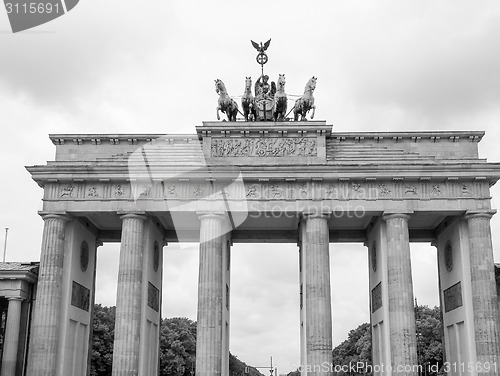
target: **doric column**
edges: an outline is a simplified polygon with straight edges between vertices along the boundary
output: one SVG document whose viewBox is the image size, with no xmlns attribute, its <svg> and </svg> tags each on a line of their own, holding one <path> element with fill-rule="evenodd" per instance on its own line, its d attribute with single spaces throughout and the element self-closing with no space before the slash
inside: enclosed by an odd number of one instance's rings
<svg viewBox="0 0 500 376">
<path fill-rule="evenodd" d="M 329 249 L 329 231 L 327 223 L 329 215 L 318 213 L 316 214 L 304 214 L 303 224 L 304 228 L 302 242 L 305 265 L 304 285 L 305 295 L 305 324 L 307 375 L 331 375 L 332 353 L 332 328 L 330 274 Z"/>
<path fill-rule="evenodd" d="M 19 335 L 21 315 L 21 310 L 22 298 L 9 298 L 6 327 L 5 332 L 4 345 L 1 370 L 0 374 L 3 376 L 15 376 L 19 339 Z"/>
<path fill-rule="evenodd" d="M 65 227 L 68 217 L 55 214 L 43 214 L 44 225 L 37 291 L 37 296 L 32 326 L 31 343 L 29 351 L 28 376 L 54 376 L 56 371 L 61 308 Z"/>
<path fill-rule="evenodd" d="M 223 276 L 223 233 L 225 216 L 221 214 L 210 214 L 200 214 L 201 225 L 200 230 L 199 284 L 198 293 L 197 332 L 196 355 L 196 376 L 220 376 L 222 367 L 222 354 L 223 344 L 222 340 Z"/>
<path fill-rule="evenodd" d="M 112 376 L 138 376 L 140 334 L 142 278 L 144 223 L 146 216 L 138 214 L 127 214 L 122 216 L 122 230 L 117 291 L 116 311 Z"/>
<path fill-rule="evenodd" d="M 498 375 L 500 372 L 500 353 L 497 298 L 490 224 L 490 220 L 494 212 L 485 212 L 470 212 L 466 214 L 465 218 L 468 224 L 470 265 L 471 277 L 472 299 L 474 318 L 475 337 L 477 360 L 483 367 L 489 366 L 489 372 L 480 372 L 480 374 L 489 375 Z"/>
<path fill-rule="evenodd" d="M 391 357 L 393 374 L 402 375 L 417 375 L 419 371 L 412 366 L 417 364 L 416 332 L 412 278 L 408 226 L 409 215 L 397 213 L 398 214 L 388 214 L 383 216 L 387 226 L 387 261 L 390 335 Z"/>
</svg>

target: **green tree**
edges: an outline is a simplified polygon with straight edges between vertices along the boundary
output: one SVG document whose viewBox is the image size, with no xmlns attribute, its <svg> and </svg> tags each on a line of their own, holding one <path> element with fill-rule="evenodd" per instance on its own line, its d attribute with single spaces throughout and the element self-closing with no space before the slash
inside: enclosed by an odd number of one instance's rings
<svg viewBox="0 0 500 376">
<path fill-rule="evenodd" d="M 439 307 L 430 308 L 426 306 L 417 305 L 415 308 L 417 343 L 417 352 L 419 365 L 432 365 L 439 369 L 443 364 L 442 330 L 441 317 L 441 313 Z M 427 366 L 427 375 L 437 374 L 435 372 L 431 372 Z"/>
<path fill-rule="evenodd" d="M 229 375 L 232 376 L 265 376 L 255 368 L 247 365 L 246 363 L 241 361 L 235 356 L 230 353 L 229 356 Z M 245 370 L 247 366 L 249 372 L 245 375 Z"/>
<path fill-rule="evenodd" d="M 332 353 L 332 362 L 334 366 L 346 366 L 348 367 L 352 364 L 356 364 L 361 361 L 364 364 L 371 364 L 371 332 L 370 324 L 364 323 L 359 326 L 355 329 L 350 331 L 346 340 L 336 347 L 334 349 Z M 349 372 L 340 371 L 336 374 L 343 375 L 349 375 Z"/>
<path fill-rule="evenodd" d="M 418 364 L 426 366 L 425 374 L 430 375 L 436 374 L 434 370 L 439 368 L 443 365 L 442 342 L 442 332 L 441 315 L 439 307 L 430 308 L 427 306 L 416 305 L 415 308 Z M 371 364 L 371 335 L 370 324 L 365 323 L 350 331 L 347 339 L 335 348 L 332 353 L 333 360 L 333 364 L 339 366 L 354 364 L 361 362 Z M 339 372 L 339 375 L 346 375 L 350 373 Z M 437 367 L 429 368 L 430 365 L 435 366 L 437 363 Z"/>
<path fill-rule="evenodd" d="M 90 376 L 110 376 L 112 371 L 112 366 L 115 317 L 115 307 L 104 307 L 99 304 L 94 305 L 93 330 L 93 335 Z"/>
<path fill-rule="evenodd" d="M 195 368 L 196 336 L 196 323 L 186 318 L 170 318 L 168 319 L 163 319 L 161 323 L 160 336 L 160 376 L 190 376 L 194 374 Z"/>
</svg>

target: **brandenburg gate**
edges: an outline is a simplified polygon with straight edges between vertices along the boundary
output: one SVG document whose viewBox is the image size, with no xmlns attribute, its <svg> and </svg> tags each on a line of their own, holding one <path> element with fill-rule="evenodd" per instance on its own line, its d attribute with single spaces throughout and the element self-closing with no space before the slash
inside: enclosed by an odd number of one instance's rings
<svg viewBox="0 0 500 376">
<path fill-rule="evenodd" d="M 499 375 L 500 339 L 490 220 L 495 211 L 491 207 L 489 188 L 500 178 L 500 164 L 488 163 L 477 155 L 483 132 L 336 132 L 324 121 L 305 121 L 309 110 L 314 119 L 314 93 L 317 78 L 312 76 L 288 113 L 284 74 L 280 74 L 276 85 L 264 72 L 270 40 L 259 44 L 252 41 L 262 73 L 255 84 L 253 97 L 251 77 L 246 77 L 241 112 L 220 78 L 215 81 L 219 110 L 226 114 L 228 121 L 204 122 L 194 135 L 130 134 L 50 135 L 56 150 L 56 159 L 43 166 L 27 167 L 33 178 L 44 190 L 42 217 L 45 221 L 38 283 L 28 361 L 28 376 L 85 376 L 89 373 L 92 312 L 95 293 L 96 251 L 101 242 L 121 242 L 120 250 L 112 376 L 157 376 L 159 371 L 159 339 L 162 287 L 162 249 L 169 242 L 200 242 L 196 362 L 196 376 L 229 376 L 230 289 L 231 247 L 234 242 L 292 242 L 298 245 L 300 313 L 301 375 L 332 375 L 332 321 L 329 260 L 329 243 L 362 242 L 368 247 L 373 370 L 375 375 L 417 375 L 417 349 L 409 242 L 431 242 L 437 249 L 439 283 L 448 374 Z M 236 121 L 239 112 L 245 121 Z M 287 117 L 293 111 L 293 121 Z"/>
<path fill-rule="evenodd" d="M 298 274 L 297 297 L 300 301 L 300 331 L 302 375 L 331 375 L 324 366 L 332 362 L 332 329 L 329 254 L 330 243 L 361 242 L 367 246 L 374 375 L 416 375 L 417 353 L 409 242 L 428 242 L 437 248 L 438 274 L 428 276 L 439 281 L 445 348 L 447 362 L 466 365 L 449 370 L 449 375 L 499 375 L 499 333 L 490 220 L 495 211 L 491 207 L 490 187 L 500 178 L 500 165 L 479 158 L 478 145 L 484 133 L 474 131 L 385 132 L 336 132 L 324 121 L 227 121 L 205 122 L 190 135 L 130 134 L 59 134 L 49 136 L 56 149 L 55 161 L 27 169 L 44 191 L 42 216 L 44 224 L 39 277 L 28 362 L 28 376 L 86 376 L 89 368 L 89 347 L 95 291 L 96 253 L 101 242 L 121 242 L 113 362 L 113 376 L 158 376 L 159 336 L 162 288 L 162 250 L 170 242 L 200 242 L 196 364 L 196 376 L 228 376 L 230 317 L 230 256 L 232 243 L 255 242 L 297 243 L 298 247 Z"/>
</svg>

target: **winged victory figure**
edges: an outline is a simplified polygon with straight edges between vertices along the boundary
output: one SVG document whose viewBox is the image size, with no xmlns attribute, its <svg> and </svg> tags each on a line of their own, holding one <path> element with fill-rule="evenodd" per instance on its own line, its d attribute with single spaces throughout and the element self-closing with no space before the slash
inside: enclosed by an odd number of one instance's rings
<svg viewBox="0 0 500 376">
<path fill-rule="evenodd" d="M 262 45 L 262 41 L 260 44 L 251 40 L 252 45 L 254 46 L 259 53 L 264 53 L 268 48 L 270 44 L 271 40 L 270 38 L 268 41 L 263 44 Z"/>
</svg>

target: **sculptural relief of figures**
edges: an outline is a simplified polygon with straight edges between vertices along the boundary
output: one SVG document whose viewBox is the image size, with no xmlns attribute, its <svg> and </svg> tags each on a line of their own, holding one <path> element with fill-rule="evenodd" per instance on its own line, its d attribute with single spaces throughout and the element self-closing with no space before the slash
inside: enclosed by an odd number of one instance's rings
<svg viewBox="0 0 500 376">
<path fill-rule="evenodd" d="M 317 144 L 315 139 L 301 138 L 248 138 L 243 140 L 238 139 L 215 138 L 212 140 L 211 151 L 212 157 L 246 157 L 250 156 L 263 157 L 286 157 L 290 156 L 303 157 L 310 157 L 317 156 Z"/>
<path fill-rule="evenodd" d="M 75 186 L 70 184 L 61 190 L 60 198 L 61 197 L 66 197 L 64 196 L 72 197 L 72 196 Z"/>
</svg>

